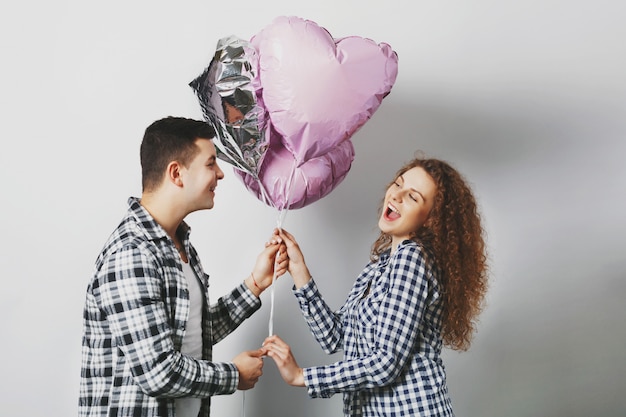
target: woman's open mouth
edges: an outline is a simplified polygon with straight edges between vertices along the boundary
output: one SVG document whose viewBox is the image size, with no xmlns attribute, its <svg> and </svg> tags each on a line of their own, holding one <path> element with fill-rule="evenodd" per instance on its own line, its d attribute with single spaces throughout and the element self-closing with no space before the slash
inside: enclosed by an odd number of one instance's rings
<svg viewBox="0 0 626 417">
<path fill-rule="evenodd" d="M 384 216 L 385 220 L 392 221 L 396 220 L 401 217 L 400 213 L 399 212 L 393 205 L 389 204 L 388 205 L 385 211 Z"/>
</svg>

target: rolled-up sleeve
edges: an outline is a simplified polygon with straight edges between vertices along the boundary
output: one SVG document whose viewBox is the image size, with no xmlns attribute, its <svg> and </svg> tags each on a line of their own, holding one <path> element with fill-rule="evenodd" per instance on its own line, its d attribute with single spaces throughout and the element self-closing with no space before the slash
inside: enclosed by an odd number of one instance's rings
<svg viewBox="0 0 626 417">
<path fill-rule="evenodd" d="M 242 322 L 248 318 L 261 307 L 260 299 L 251 292 L 243 282 L 228 294 L 222 297 L 214 304 L 210 308 L 210 315 L 212 322 L 212 342 L 215 344 L 222 340 L 236 329 Z"/>
</svg>

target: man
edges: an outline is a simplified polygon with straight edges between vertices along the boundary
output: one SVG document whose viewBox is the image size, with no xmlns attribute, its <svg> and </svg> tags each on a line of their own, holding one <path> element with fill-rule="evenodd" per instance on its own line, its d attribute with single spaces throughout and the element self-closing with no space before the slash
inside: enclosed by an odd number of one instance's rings
<svg viewBox="0 0 626 417">
<path fill-rule="evenodd" d="M 155 122 L 146 129 L 140 151 L 142 170 L 142 199 L 130 197 L 128 213 L 106 243 L 96 262 L 94 274 L 88 286 L 84 311 L 84 326 L 79 407 L 80 416 L 118 416 L 205 417 L 209 415 L 210 396 L 252 388 L 262 373 L 264 349 L 242 352 L 230 362 L 212 362 L 212 346 L 230 333 L 260 307 L 259 294 L 271 284 L 274 273 L 281 276 L 287 268 L 286 252 L 276 243 L 269 243 L 258 256 L 251 275 L 227 295 L 210 306 L 208 295 L 208 277 L 204 272 L 197 253 L 189 240 L 190 229 L 183 220 L 190 212 L 213 208 L 216 185 L 224 175 L 217 163 L 213 129 L 204 122 L 182 118 L 169 117 Z"/>
</svg>

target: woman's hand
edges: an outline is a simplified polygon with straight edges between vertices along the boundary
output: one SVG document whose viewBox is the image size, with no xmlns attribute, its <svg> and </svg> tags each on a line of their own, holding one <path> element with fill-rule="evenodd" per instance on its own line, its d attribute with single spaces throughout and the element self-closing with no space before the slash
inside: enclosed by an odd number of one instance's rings
<svg viewBox="0 0 626 417">
<path fill-rule="evenodd" d="M 266 354 L 274 360 L 284 381 L 290 385 L 303 387 L 305 386 L 304 381 L 303 370 L 298 365 L 291 351 L 290 346 L 277 336 L 273 335 L 265 339 L 263 346 L 267 353 Z"/>
<path fill-rule="evenodd" d="M 285 246 L 289 260 L 288 261 L 288 270 L 294 281 L 296 288 L 299 288 L 307 284 L 310 280 L 311 276 L 305 261 L 304 256 L 297 242 L 293 236 L 284 229 L 276 229 L 275 234 Z"/>
</svg>

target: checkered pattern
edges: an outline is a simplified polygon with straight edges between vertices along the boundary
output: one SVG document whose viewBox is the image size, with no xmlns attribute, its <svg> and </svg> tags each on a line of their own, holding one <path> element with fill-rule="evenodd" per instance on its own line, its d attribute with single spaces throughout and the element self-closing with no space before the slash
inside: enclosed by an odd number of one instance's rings
<svg viewBox="0 0 626 417">
<path fill-rule="evenodd" d="M 442 343 L 440 334 L 442 307 L 436 269 L 429 262 L 425 250 L 413 241 L 405 240 L 391 257 L 388 251 L 376 262 L 369 263 L 358 277 L 344 305 L 334 313 L 323 300 L 314 281 L 294 291 L 305 319 L 312 333 L 327 354 L 344 349 L 344 359 L 331 365 L 303 369 L 310 397 L 328 397 L 341 392 L 344 396 L 344 415 L 352 416 L 453 416 L 441 355 Z M 369 285 L 369 294 L 364 296 Z"/>
<path fill-rule="evenodd" d="M 204 398 L 200 416 L 209 416 L 210 396 L 231 393 L 236 390 L 239 376 L 234 364 L 212 362 L 212 346 L 234 330 L 244 320 L 260 307 L 260 301 L 242 283 L 212 306 L 205 302 L 203 316 L 203 360 L 198 360 L 180 353 L 189 311 L 189 296 L 180 258 L 170 238 L 135 198 L 129 198 L 129 212 L 107 242 L 96 262 L 94 274 L 87 289 L 83 323 L 82 364 L 80 384 L 79 415 L 83 417 L 97 417 L 112 416 L 175 417 L 174 398 L 188 396 Z M 191 265 L 204 286 L 208 302 L 208 276 L 204 273 L 195 249 L 189 243 L 189 228 L 183 223 L 184 243 L 188 250 Z"/>
</svg>

